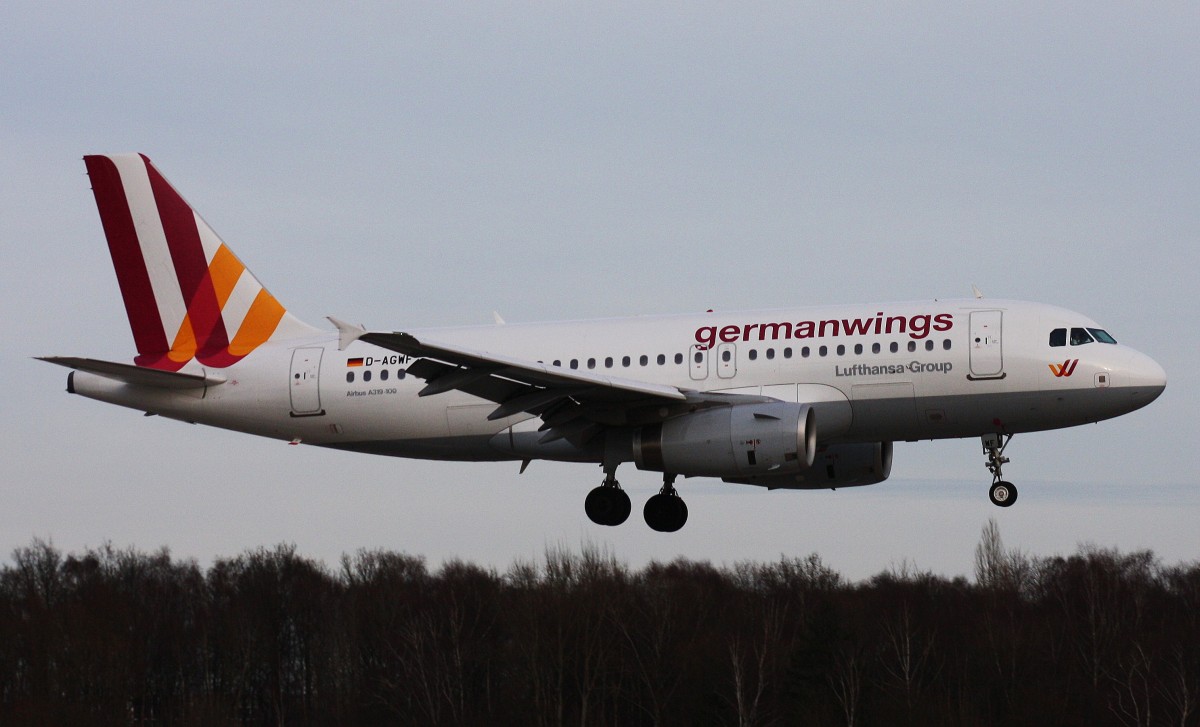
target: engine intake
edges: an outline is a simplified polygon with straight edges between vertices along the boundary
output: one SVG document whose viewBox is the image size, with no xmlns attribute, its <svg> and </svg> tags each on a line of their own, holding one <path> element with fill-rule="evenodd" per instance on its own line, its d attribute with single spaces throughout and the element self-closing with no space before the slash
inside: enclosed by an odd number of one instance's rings
<svg viewBox="0 0 1200 727">
<path fill-rule="evenodd" d="M 758 475 L 795 473 L 811 468 L 816 452 L 816 431 L 814 411 L 809 405 L 780 402 L 767 402 L 706 409 L 640 428 L 634 435 L 633 450 L 635 465 L 640 469 L 690 476 L 747 477 Z"/>
</svg>

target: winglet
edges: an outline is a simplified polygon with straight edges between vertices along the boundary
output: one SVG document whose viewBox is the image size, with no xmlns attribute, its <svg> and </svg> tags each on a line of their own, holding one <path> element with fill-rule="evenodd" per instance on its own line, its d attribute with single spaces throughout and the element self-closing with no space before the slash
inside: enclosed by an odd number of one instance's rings
<svg viewBox="0 0 1200 727">
<path fill-rule="evenodd" d="M 327 316 L 327 319 L 339 330 L 339 350 L 345 350 L 350 344 L 359 339 L 367 333 L 365 326 L 351 324 L 332 316 Z"/>
</svg>

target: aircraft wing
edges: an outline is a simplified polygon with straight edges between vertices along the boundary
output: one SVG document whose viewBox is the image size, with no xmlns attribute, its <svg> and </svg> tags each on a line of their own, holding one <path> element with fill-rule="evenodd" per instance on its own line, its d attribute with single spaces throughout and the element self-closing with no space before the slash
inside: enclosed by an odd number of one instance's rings
<svg viewBox="0 0 1200 727">
<path fill-rule="evenodd" d="M 565 437 L 574 444 L 584 443 L 606 426 L 632 426 L 660 422 L 669 417 L 703 408 L 771 400 L 765 397 L 709 393 L 571 369 L 447 343 L 421 339 L 404 332 L 343 331 L 343 345 L 355 339 L 415 358 L 406 371 L 428 382 L 418 395 L 426 397 L 455 389 L 497 403 L 497 407 L 487 418 L 494 420 L 525 412 L 543 418 L 543 443 Z"/>
</svg>

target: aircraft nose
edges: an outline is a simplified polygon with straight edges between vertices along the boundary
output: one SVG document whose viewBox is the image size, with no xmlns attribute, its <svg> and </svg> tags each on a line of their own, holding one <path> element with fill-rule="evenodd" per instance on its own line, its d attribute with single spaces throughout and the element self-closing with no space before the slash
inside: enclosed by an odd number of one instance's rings
<svg viewBox="0 0 1200 727">
<path fill-rule="evenodd" d="M 1165 389 L 1167 376 L 1163 367 L 1147 355 L 1135 352 L 1130 360 L 1127 376 L 1129 385 L 1136 389 L 1143 390 L 1148 396 L 1147 403 L 1158 397 Z"/>
</svg>

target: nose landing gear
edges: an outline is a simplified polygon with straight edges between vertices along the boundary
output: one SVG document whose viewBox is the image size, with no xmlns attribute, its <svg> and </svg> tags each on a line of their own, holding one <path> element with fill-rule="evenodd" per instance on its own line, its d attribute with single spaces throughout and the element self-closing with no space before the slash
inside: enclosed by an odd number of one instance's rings
<svg viewBox="0 0 1200 727">
<path fill-rule="evenodd" d="M 993 476 L 993 482 L 989 491 L 989 498 L 993 504 L 1002 507 L 1008 507 L 1015 503 L 1018 495 L 1017 488 L 1011 483 L 1003 480 L 1002 469 L 1003 464 L 1008 463 L 1010 459 L 1003 456 L 1003 452 L 1012 438 L 1013 434 L 987 434 L 982 437 L 983 452 L 989 457 L 986 466 Z"/>
</svg>

